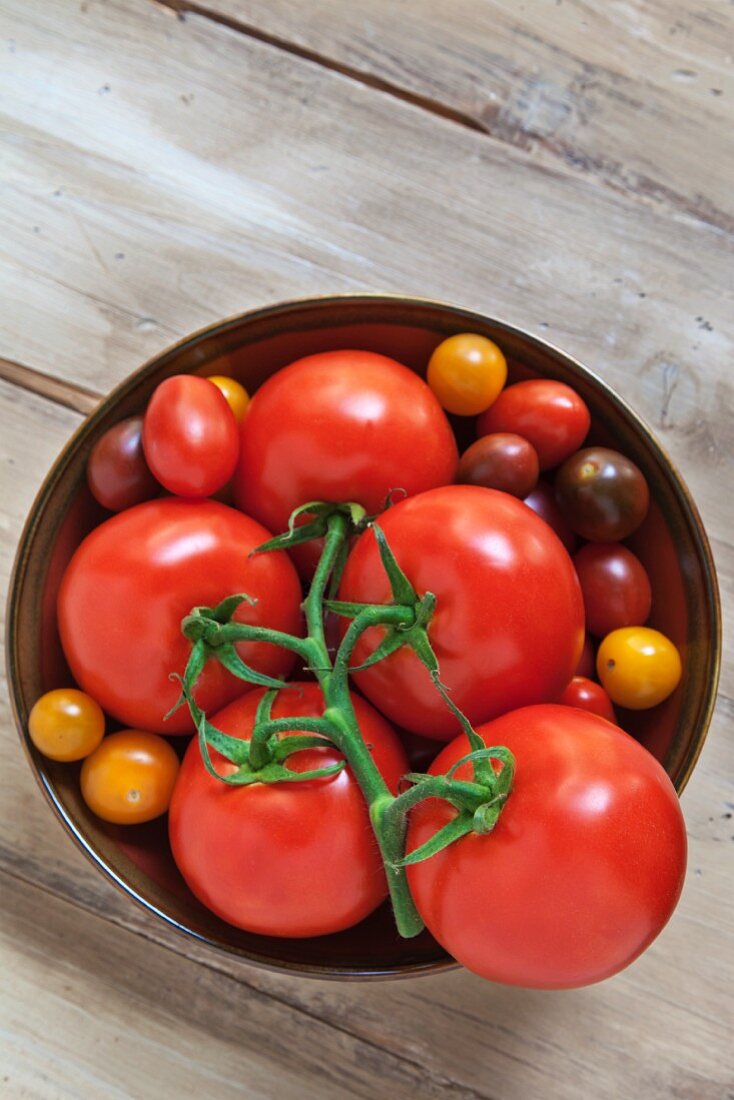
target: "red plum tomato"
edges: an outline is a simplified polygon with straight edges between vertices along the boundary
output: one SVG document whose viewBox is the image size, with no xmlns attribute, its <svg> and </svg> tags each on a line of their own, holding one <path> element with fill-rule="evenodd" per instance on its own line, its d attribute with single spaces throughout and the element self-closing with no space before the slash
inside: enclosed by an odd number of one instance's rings
<svg viewBox="0 0 734 1100">
<path fill-rule="evenodd" d="M 562 705 L 574 707 L 591 712 L 617 725 L 616 715 L 609 696 L 601 685 L 584 676 L 577 675 L 573 677 L 557 701 Z"/>
<path fill-rule="evenodd" d="M 235 500 L 238 506 L 278 534 L 286 530 L 292 510 L 311 501 L 358 502 L 371 514 L 382 512 L 389 494 L 410 495 L 454 481 L 458 459 L 457 448 L 450 425 L 434 394 L 420 377 L 397 361 L 368 351 L 346 350 L 321 353 L 296 361 L 270 377 L 254 395 L 241 426 L 241 451 L 235 479 Z"/>
<path fill-rule="evenodd" d="M 506 388 L 492 405 L 478 418 L 477 433 L 479 437 L 496 432 L 516 433 L 530 442 L 537 452 L 541 471 L 557 466 L 581 446 L 588 433 L 590 425 L 590 413 L 585 403 L 573 389 L 563 383 L 547 379 L 534 379 L 516 383 Z"/>
<path fill-rule="evenodd" d="M 118 512 L 155 497 L 160 491 L 160 486 L 148 468 L 143 452 L 142 441 L 142 417 L 133 417 L 121 421 L 105 432 L 92 448 L 87 465 L 87 480 L 92 495 L 102 506 L 113 512 Z"/>
<path fill-rule="evenodd" d="M 431 591 L 438 601 L 428 634 L 439 662 L 441 678 L 454 702 L 474 724 L 525 704 L 557 698 L 574 673 L 583 641 L 583 608 L 580 588 L 569 556 L 551 529 L 521 502 L 504 493 L 475 486 L 451 486 L 433 490 L 396 504 L 378 520 L 396 559 L 420 596 Z M 353 676 L 361 691 L 395 723 L 414 732 L 444 741 L 456 735 L 457 725 L 413 651 L 404 648 Z M 352 602 L 387 603 L 392 597 L 373 531 L 369 530 L 358 541 L 348 559 L 341 583 L 340 599 Z M 353 665 L 363 662 L 384 638 L 384 629 L 378 626 L 365 633 L 355 649 Z"/>
<path fill-rule="evenodd" d="M 556 989 L 583 986 L 607 978 L 630 964 L 656 937 L 671 916 L 681 892 L 686 866 L 686 830 L 675 789 L 660 763 L 634 739 L 597 715 L 555 704 L 515 710 L 478 730 L 487 745 L 506 745 L 516 757 L 515 783 L 493 830 L 485 835 L 469 834 L 440 853 L 407 869 L 410 888 L 421 917 L 438 942 L 465 967 L 489 980 L 531 988 Z M 414 851 L 457 813 L 447 802 L 431 798 L 411 812 L 407 850 Z M 463 734 L 440 753 L 429 771 L 442 775 L 470 749 Z M 464 765 L 455 773 L 458 779 L 472 779 L 471 765 Z"/>
<path fill-rule="evenodd" d="M 580 549 L 573 559 L 584 599 L 587 629 L 599 638 L 618 628 L 645 624 L 651 610 L 652 596 L 650 583 L 646 570 L 638 558 L 622 544 L 589 543 Z"/>
<path fill-rule="evenodd" d="M 159 482 L 170 492 L 179 496 L 195 498 L 207 497 L 221 489 L 231 479 L 236 466 L 239 448 L 237 422 L 228 402 L 219 387 L 207 379 L 192 375 L 177 375 L 163 381 L 154 391 L 145 414 L 143 428 L 143 446 L 148 465 Z"/>
<path fill-rule="evenodd" d="M 465 451 L 460 460 L 457 478 L 458 483 L 472 484 L 503 491 L 521 499 L 525 498 L 537 484 L 539 470 L 537 455 L 532 445 L 519 436 L 508 433 L 496 433 L 477 440 Z"/>
<path fill-rule="evenodd" d="M 555 481 L 556 499 L 565 518 L 576 533 L 590 541 L 606 543 L 618 541 L 632 534 L 644 520 L 649 506 L 649 490 L 643 474 L 633 462 L 622 454 L 607 448 L 596 447 L 584 449 L 571 456 L 558 470 Z"/>
<path fill-rule="evenodd" d="M 229 923 L 254 933 L 287 937 L 306 937 L 330 934 L 355 925 L 372 912 L 387 896 L 387 883 L 364 797 L 349 768 L 334 776 L 297 783 L 255 784 L 242 787 L 227 786 L 208 774 L 202 761 L 197 740 L 192 740 L 184 759 L 170 806 L 169 828 L 173 857 L 192 891 L 205 905 Z M 360 730 L 385 781 L 394 793 L 408 766 L 404 751 L 393 728 L 363 699 L 352 698 Z M 314 682 L 294 683 L 279 693 L 271 711 L 274 718 L 320 715 L 325 707 L 320 689 Z M 262 690 L 258 689 L 232 703 L 212 719 L 214 726 L 233 737 L 250 739 Z M 325 743 L 325 747 L 302 750 L 287 758 L 286 766 L 297 772 L 324 767 L 343 759 L 337 749 Z M 236 767 L 212 749 L 211 758 L 219 774 L 231 774 Z"/>
<path fill-rule="evenodd" d="M 234 616 L 239 621 L 298 634 L 301 629 L 301 588 L 295 569 L 285 553 L 271 553 L 248 557 L 249 552 L 271 537 L 269 532 L 241 513 L 216 502 L 165 498 L 148 502 L 114 516 L 92 531 L 75 551 L 63 578 L 58 597 L 58 620 L 63 649 L 76 682 L 123 725 L 159 733 L 183 733 L 193 729 L 186 707 L 182 707 L 166 722 L 163 717 L 178 699 L 178 685 L 169 679 L 171 673 L 182 674 L 192 645 L 181 633 L 181 619 L 196 606 L 213 606 L 234 593 L 246 593 L 258 602 L 241 604 Z M 205 668 L 195 693 L 199 705 L 210 714 L 249 688 L 213 660 Z M 293 663 L 292 654 L 268 644 L 247 642 L 236 646 L 244 661 L 272 677 L 287 675 Z"/>
</svg>

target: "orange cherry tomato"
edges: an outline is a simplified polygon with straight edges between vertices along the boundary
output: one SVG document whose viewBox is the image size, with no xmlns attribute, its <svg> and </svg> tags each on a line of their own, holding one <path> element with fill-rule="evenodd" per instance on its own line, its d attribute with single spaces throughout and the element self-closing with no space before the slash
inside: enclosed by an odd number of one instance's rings
<svg viewBox="0 0 734 1100">
<path fill-rule="evenodd" d="M 215 375 L 208 378 L 222 393 L 228 403 L 237 423 L 241 422 L 249 405 L 250 397 L 246 389 L 237 381 L 229 376 Z"/>
<path fill-rule="evenodd" d="M 105 719 L 102 709 L 92 697 L 76 689 L 61 688 L 50 691 L 40 697 L 34 705 L 29 716 L 29 733 L 34 746 L 48 758 L 58 761 L 68 762 L 80 760 L 92 753 L 99 745 L 104 735 Z"/>
<path fill-rule="evenodd" d="M 467 416 L 477 415 L 485 410 L 497 399 L 507 379 L 507 364 L 502 351 L 490 340 L 482 336 L 473 334 L 458 334 L 445 340 L 436 347 L 429 361 L 427 379 L 429 385 L 444 408 L 451 413 Z"/>
<path fill-rule="evenodd" d="M 682 675 L 681 658 L 674 644 L 663 634 L 652 628 L 637 626 L 615 629 L 603 639 L 597 654 L 597 672 L 604 688 L 614 703 L 630 709 L 639 710 L 655 706 L 667 698 L 677 687 Z"/>
<path fill-rule="evenodd" d="M 178 757 L 168 741 L 158 735 L 143 731 L 129 729 L 110 734 L 84 762 L 81 772 L 81 789 L 85 802 L 96 815 L 106 821 L 118 824 L 136 824 L 149 821 L 167 812 L 179 768 Z"/>
</svg>

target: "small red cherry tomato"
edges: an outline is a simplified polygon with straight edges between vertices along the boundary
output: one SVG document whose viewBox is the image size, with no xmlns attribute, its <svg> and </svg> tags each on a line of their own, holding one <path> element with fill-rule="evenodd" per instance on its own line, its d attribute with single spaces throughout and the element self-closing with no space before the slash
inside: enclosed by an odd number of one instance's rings
<svg viewBox="0 0 734 1100">
<path fill-rule="evenodd" d="M 239 452 L 238 428 L 234 415 L 220 389 L 207 379 L 192 375 L 179 375 L 167 379 L 158 386 L 150 400 L 143 423 L 143 449 L 150 469 L 161 484 L 172 493 L 183 497 L 198 498 L 209 496 L 223 487 L 233 475 Z"/>
<path fill-rule="evenodd" d="M 497 433 L 480 438 L 468 448 L 461 457 L 457 477 L 459 483 L 472 484 L 503 491 L 521 499 L 525 498 L 537 483 L 539 470 L 537 455 L 532 445 L 519 436 L 508 433 Z"/>
<path fill-rule="evenodd" d="M 529 441 L 537 452 L 541 471 L 558 465 L 581 446 L 588 433 L 590 425 L 590 413 L 584 401 L 567 385 L 550 379 L 534 379 L 517 383 L 504 390 L 493 404 L 479 417 L 476 430 L 479 436 L 497 432 L 516 433 Z"/>
<path fill-rule="evenodd" d="M 652 598 L 650 581 L 643 565 L 631 551 L 619 543 L 589 543 L 580 549 L 573 559 L 584 598 L 587 628 L 592 634 L 601 637 L 620 627 L 644 625 L 650 613 Z"/>
<path fill-rule="evenodd" d="M 555 498 L 555 493 L 552 486 L 541 479 L 531 493 L 525 497 L 524 502 L 530 508 L 553 529 L 564 545 L 567 551 L 572 555 L 578 544 L 578 539 L 561 512 Z"/>
<path fill-rule="evenodd" d="M 576 670 L 576 676 L 588 678 L 593 678 L 596 667 L 596 653 L 593 641 L 588 631 L 585 636 L 580 658 Z"/>
<path fill-rule="evenodd" d="M 579 451 L 566 460 L 557 473 L 555 482 L 556 498 L 563 514 L 575 532 L 588 540 L 596 542 L 614 542 L 627 537 L 639 527 L 647 513 L 649 502 L 649 490 L 643 474 L 631 460 L 618 452 L 607 448 L 593 447 Z"/>
<path fill-rule="evenodd" d="M 575 676 L 569 683 L 558 700 L 560 704 L 588 711 L 617 724 L 616 716 L 609 696 L 601 685 L 583 676 Z"/>
<path fill-rule="evenodd" d="M 108 430 L 95 444 L 90 453 L 87 466 L 87 479 L 91 493 L 102 506 L 114 512 L 119 512 L 156 496 L 160 492 L 160 487 L 150 471 L 144 457 L 142 443 L 142 417 L 133 417 L 121 421 Z"/>
</svg>

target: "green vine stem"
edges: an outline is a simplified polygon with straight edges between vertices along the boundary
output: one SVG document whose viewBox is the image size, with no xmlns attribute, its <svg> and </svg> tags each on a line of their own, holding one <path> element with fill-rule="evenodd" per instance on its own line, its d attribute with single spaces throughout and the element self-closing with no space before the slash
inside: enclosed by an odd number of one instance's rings
<svg viewBox="0 0 734 1100">
<path fill-rule="evenodd" d="M 194 645 L 181 683 L 182 694 L 177 706 L 187 702 L 197 728 L 203 761 L 211 774 L 235 786 L 260 782 L 296 782 L 335 774 L 345 762 L 302 774 L 287 769 L 287 758 L 295 751 L 329 741 L 340 750 L 362 790 L 383 861 L 398 932 L 408 939 L 424 928 L 407 885 L 406 866 L 429 857 L 470 832 L 485 833 L 492 829 L 511 790 L 515 762 L 507 748 L 487 748 L 441 684 L 438 663 L 426 631 L 437 602 L 430 592 L 419 597 L 397 563 L 378 524 L 372 524 L 382 561 L 391 584 L 393 602 L 382 605 L 349 604 L 328 597 L 336 592 L 350 536 L 369 522 L 362 509 L 356 506 L 316 503 L 299 510 L 314 515 L 305 525 L 295 526 L 296 512 L 287 531 L 255 552 L 286 548 L 311 538 L 324 537 L 323 551 L 303 606 L 308 636 L 301 638 L 231 620 L 241 602 L 253 602 L 245 595 L 230 596 L 215 608 L 195 608 L 182 622 L 182 631 Z M 348 686 L 353 652 L 362 634 L 376 625 L 385 628 L 384 639 L 362 667 L 375 663 L 407 644 L 430 672 L 434 684 L 468 738 L 471 750 L 445 777 L 410 774 L 403 778 L 412 785 L 397 796 L 390 791 L 361 735 Z M 234 646 L 240 641 L 265 641 L 285 647 L 302 659 L 320 684 L 325 705 L 321 717 L 271 718 L 271 710 L 277 691 L 286 685 L 247 666 Z M 259 707 L 249 743 L 223 734 L 211 724 L 193 699 L 196 682 L 208 660 L 215 658 L 239 678 L 267 688 Z M 426 798 L 443 798 L 458 809 L 455 817 L 416 852 L 404 854 L 408 812 Z M 332 664 L 324 627 L 325 608 L 351 620 Z M 217 772 L 208 753 L 210 746 L 236 764 L 238 771 L 225 777 Z M 473 766 L 474 782 L 459 780 L 452 773 L 466 762 Z M 496 773 L 491 760 L 502 765 Z"/>
</svg>

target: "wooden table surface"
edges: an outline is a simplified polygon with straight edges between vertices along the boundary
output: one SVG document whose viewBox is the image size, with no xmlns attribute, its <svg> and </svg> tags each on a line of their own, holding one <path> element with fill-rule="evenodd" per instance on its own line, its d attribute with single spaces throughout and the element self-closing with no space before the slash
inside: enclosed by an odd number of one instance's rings
<svg viewBox="0 0 734 1100">
<path fill-rule="evenodd" d="M 276 300 L 338 291 L 383 290 L 438 297 L 504 317 L 552 340 L 598 371 L 643 414 L 676 461 L 699 503 L 718 562 L 725 615 L 734 611 L 732 373 L 734 8 L 723 0 L 412 0 L 80 0 L 0 0 L 1 163 L 0 312 L 1 571 L 7 580 L 21 524 L 43 475 L 70 433 L 103 394 L 150 355 L 209 321 Z M 654 947 L 625 973 L 598 987 L 555 995 L 494 987 L 462 971 L 412 982 L 346 986 L 267 975 L 194 946 L 138 910 L 91 867 L 53 820 L 22 757 L 3 692 L 0 834 L 3 1097 L 166 1098 L 403 1098 L 725 1100 L 734 1094 L 732 1046 L 734 879 L 734 666 L 727 660 L 710 737 L 683 800 L 690 838 L 690 870 L 681 906 Z"/>
</svg>

